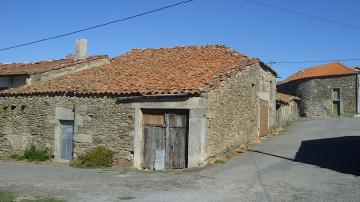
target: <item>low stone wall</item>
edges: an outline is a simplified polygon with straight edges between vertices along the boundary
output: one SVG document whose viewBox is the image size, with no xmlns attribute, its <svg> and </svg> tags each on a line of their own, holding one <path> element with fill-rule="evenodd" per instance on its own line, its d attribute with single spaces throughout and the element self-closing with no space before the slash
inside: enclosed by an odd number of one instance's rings
<svg viewBox="0 0 360 202">
<path fill-rule="evenodd" d="M 0 98 L 0 135 L 0 157 L 4 158 L 14 153 L 19 153 L 23 151 L 32 144 L 42 148 L 50 148 L 56 159 L 59 155 L 57 149 L 58 141 L 56 137 L 57 132 L 57 128 L 62 117 L 70 120 L 72 115 L 75 123 L 74 132 L 74 155 L 75 157 L 88 149 L 99 145 L 103 145 L 115 151 L 115 165 L 128 166 L 133 166 L 133 161 L 134 115 L 134 110 L 130 104 L 117 104 L 115 98 L 83 97 L 43 96 L 28 96 L 26 97 L 6 97 Z"/>
<path fill-rule="evenodd" d="M 299 117 L 299 107 L 297 102 L 295 101 L 291 101 L 290 103 L 286 104 L 281 104 L 279 103 L 276 110 L 276 127 L 282 127 L 288 123 L 292 121 L 293 121 Z"/>
</svg>

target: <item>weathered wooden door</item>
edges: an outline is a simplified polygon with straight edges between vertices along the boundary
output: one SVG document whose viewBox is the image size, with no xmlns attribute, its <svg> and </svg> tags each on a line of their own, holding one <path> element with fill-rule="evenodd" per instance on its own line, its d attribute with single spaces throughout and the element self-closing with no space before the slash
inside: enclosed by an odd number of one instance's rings
<svg viewBox="0 0 360 202">
<path fill-rule="evenodd" d="M 263 137 L 261 136 L 266 136 L 268 132 L 268 114 L 269 108 L 268 110 L 267 102 L 263 101 L 261 101 L 260 112 L 260 136 Z"/>
<path fill-rule="evenodd" d="M 166 156 L 165 160 L 167 169 L 176 168 L 186 168 L 186 159 L 187 125 L 188 120 L 186 115 L 169 114 L 165 114 L 166 126 Z"/>
<path fill-rule="evenodd" d="M 177 114 L 170 112 L 158 111 L 151 114 L 143 114 L 143 132 L 144 142 L 143 167 L 149 169 L 154 169 L 158 170 L 163 169 L 186 168 L 187 160 L 186 162 L 187 150 L 187 143 L 188 119 L 187 115 L 181 114 Z"/>
<path fill-rule="evenodd" d="M 65 121 L 60 121 L 60 151 L 60 158 L 66 160 L 72 160 L 73 156 L 73 142 L 74 126 L 74 122 L 72 121 L 67 121 L 63 120 Z"/>
</svg>

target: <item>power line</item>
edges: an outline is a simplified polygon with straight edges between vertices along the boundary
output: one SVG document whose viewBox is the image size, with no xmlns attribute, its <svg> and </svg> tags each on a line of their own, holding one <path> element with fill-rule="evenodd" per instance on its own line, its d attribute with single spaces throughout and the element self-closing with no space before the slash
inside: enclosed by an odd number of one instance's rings
<svg viewBox="0 0 360 202">
<path fill-rule="evenodd" d="M 184 1 L 169 5 L 159 8 L 152 10 L 151 10 L 138 14 L 128 17 L 120 19 L 115 20 L 101 24 L 82 29 L 66 33 L 59 35 L 54 36 L 41 39 L 34 41 L 16 45 L 0 49 L 0 51 L 3 51 L 16 48 L 33 44 L 46 41 L 55 39 L 71 35 L 82 32 L 101 27 L 109 25 L 115 23 L 122 22 L 128 20 L 146 15 L 160 11 L 184 4 L 191 2 L 195 0 L 186 0 L 188 1 Z"/>
<path fill-rule="evenodd" d="M 339 61 L 337 62 L 352 61 L 360 61 L 360 58 L 351 58 L 349 59 L 337 59 L 321 60 L 312 60 L 296 61 L 270 61 L 269 64 L 291 64 L 308 63 L 314 63 L 331 62 L 335 62 Z"/>
<path fill-rule="evenodd" d="M 360 27 L 355 26 L 332 20 L 307 14 L 297 11 L 291 10 L 289 9 L 276 6 L 262 2 L 253 0 L 244 0 L 249 3 L 256 4 L 270 8 L 278 10 L 287 12 L 293 14 L 305 17 L 312 19 L 338 25 L 341 26 L 357 30 L 360 30 Z"/>
</svg>

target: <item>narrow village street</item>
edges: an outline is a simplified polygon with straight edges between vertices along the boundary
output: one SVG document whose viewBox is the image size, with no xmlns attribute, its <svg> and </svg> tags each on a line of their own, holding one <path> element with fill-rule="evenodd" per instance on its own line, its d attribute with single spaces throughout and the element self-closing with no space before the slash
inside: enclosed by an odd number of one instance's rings
<svg viewBox="0 0 360 202">
<path fill-rule="evenodd" d="M 360 123 L 360 119 L 347 117 L 337 118 L 315 119 L 305 118 L 298 120 L 281 135 L 264 140 L 261 144 L 253 146 L 250 150 L 235 157 L 224 164 L 195 170 L 184 171 L 158 172 L 128 171 L 93 169 L 76 169 L 65 165 L 53 164 L 38 164 L 10 161 L 0 161 L 0 190 L 14 192 L 23 196 L 39 196 L 60 198 L 69 201 L 121 201 L 125 200 L 140 201 L 355 201 L 360 201 Z"/>
</svg>

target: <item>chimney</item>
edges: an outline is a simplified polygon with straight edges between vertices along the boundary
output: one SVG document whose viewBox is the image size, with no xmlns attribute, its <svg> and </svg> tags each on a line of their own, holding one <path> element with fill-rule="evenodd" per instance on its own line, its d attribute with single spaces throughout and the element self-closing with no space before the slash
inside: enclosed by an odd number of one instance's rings
<svg viewBox="0 0 360 202">
<path fill-rule="evenodd" d="M 77 38 L 76 43 L 75 60 L 82 60 L 87 58 L 87 39 L 78 39 Z"/>
</svg>

